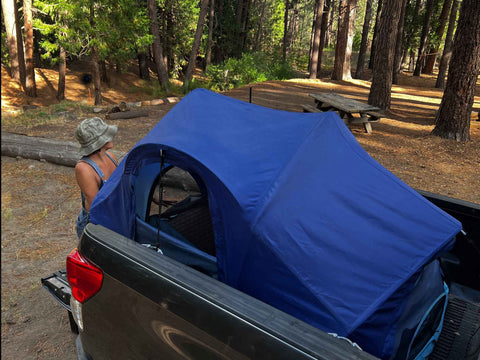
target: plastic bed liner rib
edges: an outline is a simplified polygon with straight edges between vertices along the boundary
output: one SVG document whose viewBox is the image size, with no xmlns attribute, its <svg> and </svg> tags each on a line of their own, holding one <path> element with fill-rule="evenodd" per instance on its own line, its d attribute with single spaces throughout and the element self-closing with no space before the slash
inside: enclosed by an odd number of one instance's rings
<svg viewBox="0 0 480 360">
<path fill-rule="evenodd" d="M 477 360 L 480 354 L 480 304 L 467 301 L 452 294 L 449 298 L 449 302 L 446 310 L 444 323 L 442 332 L 432 354 L 428 360 Z"/>
</svg>

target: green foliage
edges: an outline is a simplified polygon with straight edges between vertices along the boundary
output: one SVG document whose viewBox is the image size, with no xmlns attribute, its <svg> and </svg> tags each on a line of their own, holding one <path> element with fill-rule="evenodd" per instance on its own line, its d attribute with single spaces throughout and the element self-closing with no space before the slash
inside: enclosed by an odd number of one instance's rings
<svg viewBox="0 0 480 360">
<path fill-rule="evenodd" d="M 293 77 L 293 70 L 289 64 L 269 57 L 263 53 L 245 53 L 240 59 L 230 58 L 220 65 L 212 65 L 208 67 L 206 73 L 210 80 L 209 85 L 210 88 L 217 91 L 224 91 L 236 87 L 245 85 L 251 83 L 269 80 L 283 80 Z"/>
<path fill-rule="evenodd" d="M 353 52 L 354 51 L 359 51 L 361 46 L 362 34 L 362 32 L 358 30 L 356 30 L 354 35 L 352 47 Z"/>
<path fill-rule="evenodd" d="M 98 49 L 100 60 L 109 60 L 117 64 L 122 65 L 135 56 L 137 48 L 144 48 L 153 42 L 153 38 L 149 33 L 149 20 L 146 11 L 146 7 L 134 0 L 102 0 L 95 2 L 86 2 L 82 0 L 35 0 L 34 5 L 41 15 L 35 17 L 35 27 L 40 30 L 43 36 L 40 43 L 44 51 L 43 57 L 55 61 L 60 47 L 65 48 L 69 54 L 80 56 L 89 53 L 94 46 Z"/>
<path fill-rule="evenodd" d="M 1 64 L 6 66 L 10 66 L 10 61 L 7 42 L 7 37 L 6 32 L 2 32 L 1 35 Z"/>
</svg>

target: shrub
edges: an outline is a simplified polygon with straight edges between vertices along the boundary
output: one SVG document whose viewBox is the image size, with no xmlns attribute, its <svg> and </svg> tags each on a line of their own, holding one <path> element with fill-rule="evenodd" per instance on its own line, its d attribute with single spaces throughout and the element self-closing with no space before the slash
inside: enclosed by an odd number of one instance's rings
<svg viewBox="0 0 480 360">
<path fill-rule="evenodd" d="M 218 91 L 224 91 L 236 87 L 242 86 L 251 83 L 269 80 L 280 80 L 292 78 L 294 72 L 289 64 L 270 57 L 263 53 L 245 53 L 240 59 L 230 58 L 219 65 L 210 65 L 207 69 L 206 74 L 209 79 L 209 88 Z"/>
</svg>

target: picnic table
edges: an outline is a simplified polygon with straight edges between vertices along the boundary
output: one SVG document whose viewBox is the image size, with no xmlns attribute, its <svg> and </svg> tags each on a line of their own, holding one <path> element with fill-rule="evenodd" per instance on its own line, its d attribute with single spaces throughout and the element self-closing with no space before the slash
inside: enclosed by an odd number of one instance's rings
<svg viewBox="0 0 480 360">
<path fill-rule="evenodd" d="M 367 133 L 371 133 L 372 131 L 371 122 L 378 122 L 383 115 L 380 108 L 354 100 L 332 92 L 326 93 L 317 93 L 308 95 L 315 100 L 315 106 L 307 105 L 303 105 L 303 112 L 312 112 L 337 111 L 346 124 L 363 124 L 364 128 Z"/>
</svg>

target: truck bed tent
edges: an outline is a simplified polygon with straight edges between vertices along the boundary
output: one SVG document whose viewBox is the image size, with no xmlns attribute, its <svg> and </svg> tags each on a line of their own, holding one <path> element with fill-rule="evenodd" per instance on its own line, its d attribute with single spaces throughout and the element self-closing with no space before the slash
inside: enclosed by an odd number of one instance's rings
<svg viewBox="0 0 480 360">
<path fill-rule="evenodd" d="M 404 308 L 424 267 L 452 246 L 462 224 L 429 202 L 370 157 L 362 148 L 336 113 L 296 113 L 270 109 L 231 98 L 202 89 L 197 89 L 188 94 L 140 141 L 133 147 L 96 197 L 91 208 L 91 222 L 102 225 L 132 239 L 135 232 L 135 200 L 132 185 L 140 168 L 152 163 L 160 163 L 160 149 L 165 150 L 166 162 L 180 166 L 200 176 L 207 187 L 214 230 L 219 280 L 260 299 L 320 329 L 351 338 L 374 355 L 387 358 L 393 353 L 395 345 L 395 331 Z"/>
</svg>

